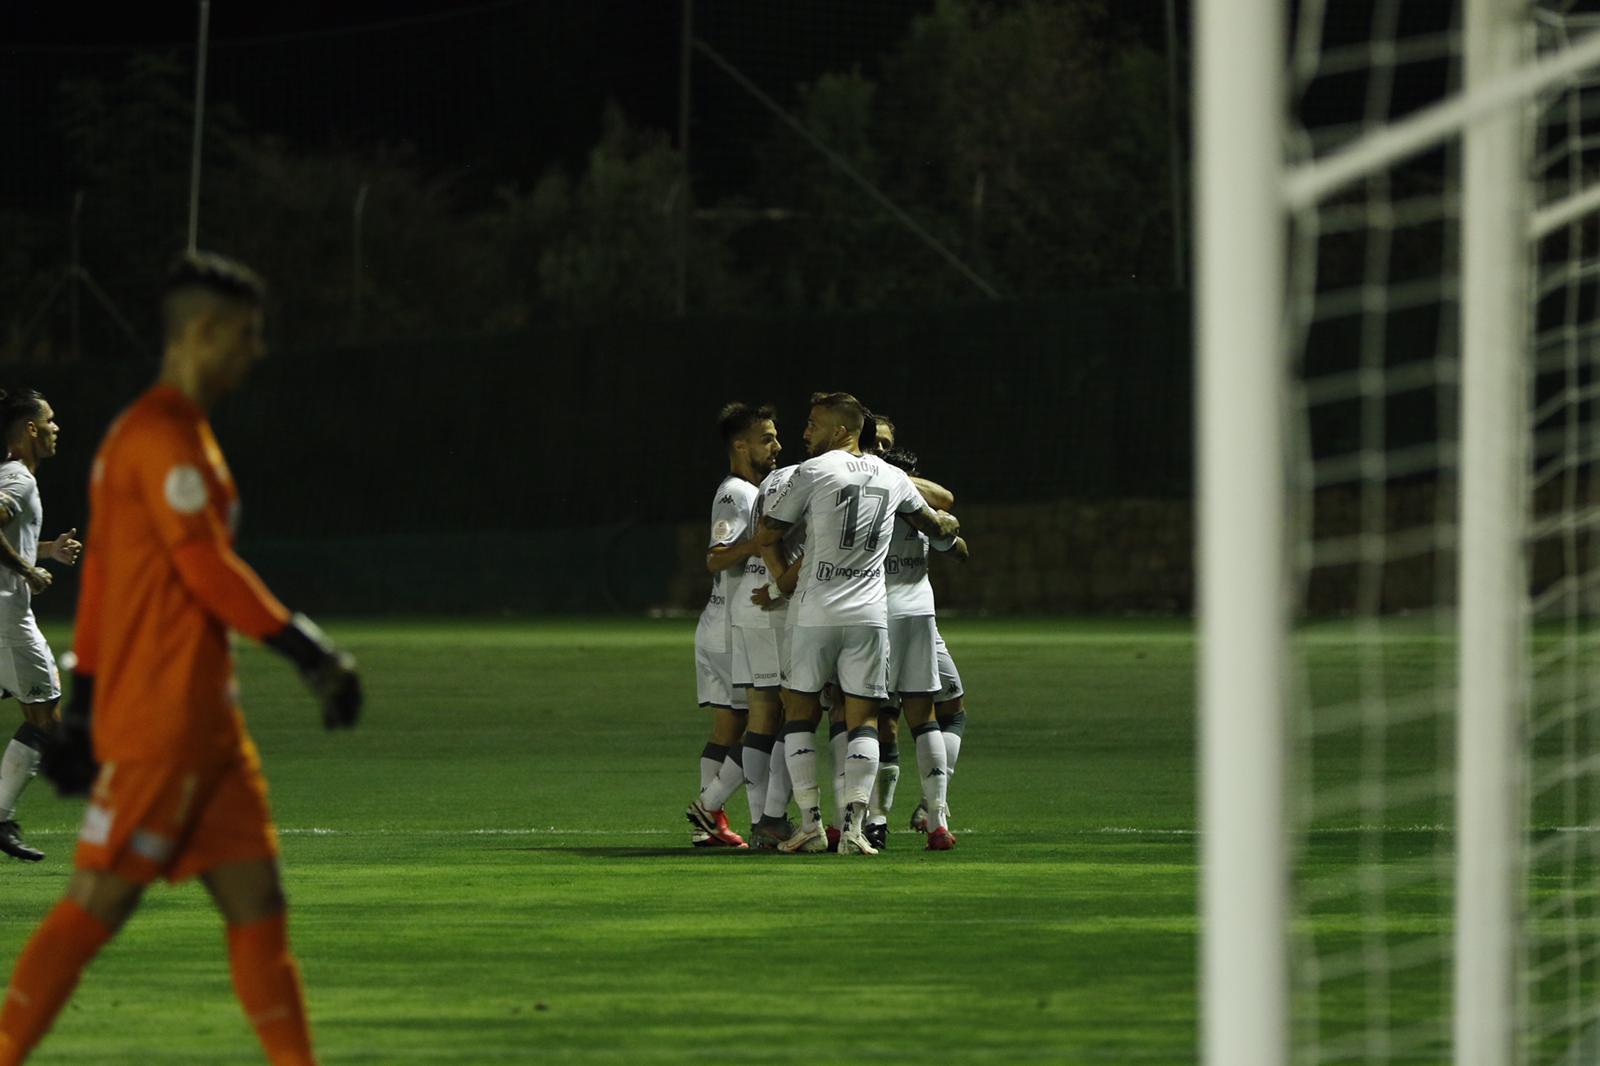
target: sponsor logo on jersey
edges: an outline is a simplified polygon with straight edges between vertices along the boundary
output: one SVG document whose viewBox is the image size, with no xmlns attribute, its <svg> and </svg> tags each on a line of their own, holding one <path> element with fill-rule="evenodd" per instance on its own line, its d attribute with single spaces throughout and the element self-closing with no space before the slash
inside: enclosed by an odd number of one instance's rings
<svg viewBox="0 0 1600 1066">
<path fill-rule="evenodd" d="M 730 494 L 725 494 L 718 501 L 719 504 L 731 504 L 735 502 L 733 496 Z"/>
<path fill-rule="evenodd" d="M 875 579 L 883 575 L 883 569 L 878 567 L 865 568 L 837 567 L 824 561 L 819 561 L 816 572 L 818 582 L 827 582 L 837 578 L 841 580 L 866 579 Z"/>
</svg>

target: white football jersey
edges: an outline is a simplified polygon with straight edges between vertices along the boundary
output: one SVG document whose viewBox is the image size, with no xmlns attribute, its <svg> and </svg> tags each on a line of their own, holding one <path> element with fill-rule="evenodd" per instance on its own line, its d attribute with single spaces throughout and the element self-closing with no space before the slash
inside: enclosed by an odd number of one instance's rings
<svg viewBox="0 0 1600 1066">
<path fill-rule="evenodd" d="M 752 602 L 750 596 L 758 588 L 767 583 L 769 572 L 760 554 L 746 560 L 745 566 L 730 587 L 733 625 L 749 628 L 781 628 L 789 623 L 788 606 L 792 597 L 782 598 L 772 609 L 764 609 Z M 781 494 L 798 467 L 792 465 L 774 470 L 764 479 L 759 489 L 751 520 L 752 534 L 759 531 L 762 517 Z M 790 563 L 801 553 L 805 542 L 805 524 L 797 523 L 786 530 L 780 544 L 785 562 Z"/>
<path fill-rule="evenodd" d="M 807 556 L 797 590 L 794 624 L 804 626 L 887 625 L 885 562 L 890 550 L 895 514 L 922 510 L 926 506 L 907 475 L 872 455 L 856 455 L 844 450 L 833 450 L 803 462 L 767 513 L 789 523 L 807 522 Z"/>
<path fill-rule="evenodd" d="M 748 537 L 751 531 L 751 515 L 757 492 L 756 486 L 738 476 L 731 474 L 722 481 L 713 497 L 711 512 L 708 549 L 733 544 Z M 711 652 L 728 652 L 731 648 L 731 627 L 728 590 L 735 573 L 722 571 L 712 575 L 711 591 L 698 623 L 696 637 L 697 645 Z"/>
<path fill-rule="evenodd" d="M 0 525 L 0 532 L 24 561 L 31 565 L 36 564 L 38 543 L 42 525 L 42 505 L 35 477 L 21 461 L 11 460 L 0 464 L 0 493 L 13 516 Z M 31 619 L 31 592 L 24 578 L 10 569 L 0 568 L 0 646 L 28 642 L 30 635 L 24 631 Z"/>
<path fill-rule="evenodd" d="M 896 519 L 890 552 L 885 563 L 888 614 L 891 619 L 935 614 L 935 598 L 928 574 L 929 538 L 904 520 Z"/>
</svg>

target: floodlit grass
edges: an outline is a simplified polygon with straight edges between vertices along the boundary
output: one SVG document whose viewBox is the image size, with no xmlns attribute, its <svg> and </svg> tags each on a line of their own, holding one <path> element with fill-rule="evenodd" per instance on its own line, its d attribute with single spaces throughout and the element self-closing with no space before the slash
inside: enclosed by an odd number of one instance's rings
<svg viewBox="0 0 1600 1066">
<path fill-rule="evenodd" d="M 319 1052 L 326 1063 L 1144 1063 L 1195 1063 L 1196 867 L 1192 629 L 1177 623 L 955 620 L 943 626 L 969 691 L 969 734 L 951 790 L 959 848 L 930 855 L 903 825 L 917 799 L 910 737 L 889 850 L 877 859 L 692 850 L 681 810 L 694 795 L 707 718 L 693 703 L 692 623 L 676 621 L 439 621 L 336 622 L 328 627 L 362 659 L 371 706 L 354 734 L 325 734 L 289 667 L 253 647 L 240 651 L 247 712 L 267 765 L 292 905 L 292 935 L 306 975 Z M 48 1063 L 216 1063 L 261 1061 L 230 989 L 219 922 L 199 886 L 155 887 L 126 931 L 98 960 L 34 1061 Z M 1300 942 L 1334 954 L 1431 939 L 1446 931 L 1438 880 L 1395 886 L 1382 911 L 1343 887 L 1374 840 L 1336 825 L 1308 837 L 1299 854 L 1306 883 L 1334 890 L 1305 904 Z M 51 852 L 44 864 L 0 866 L 0 971 L 62 888 L 79 810 L 38 785 L 24 797 L 20 817 L 30 838 Z M 1386 1024 L 1428 1027 L 1441 1008 L 1442 970 L 1426 963 L 1388 975 Z M 1314 1029 L 1326 1040 L 1354 1038 L 1374 1021 L 1365 980 L 1325 987 Z M 1353 697 L 1355 659 L 1334 630 L 1309 642 L 1319 701 Z M 1396 872 L 1423 868 L 1449 840 L 1408 822 L 1377 838 Z M 1404 775 L 1436 767 L 1431 725 L 1400 732 L 1386 771 Z M 1397 692 L 1424 685 L 1439 669 L 1433 652 L 1404 642 L 1387 660 Z M 1323 766 L 1359 769 L 1360 739 L 1332 742 Z M 746 824 L 742 794 L 728 805 L 736 828 Z"/>
</svg>

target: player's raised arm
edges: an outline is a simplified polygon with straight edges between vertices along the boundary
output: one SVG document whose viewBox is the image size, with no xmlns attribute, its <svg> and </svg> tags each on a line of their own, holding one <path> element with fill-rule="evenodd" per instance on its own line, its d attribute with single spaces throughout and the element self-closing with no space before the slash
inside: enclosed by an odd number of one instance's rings
<svg viewBox="0 0 1600 1066">
<path fill-rule="evenodd" d="M 902 517 L 915 528 L 932 538 L 947 538 L 956 536 L 960 529 L 959 521 L 955 516 L 943 511 L 935 511 L 923 505 L 920 509 L 900 513 Z"/>
<path fill-rule="evenodd" d="M 755 542 L 761 550 L 778 545 L 785 533 L 794 523 L 768 515 L 763 517 L 761 524 L 755 536 Z"/>
<path fill-rule="evenodd" d="M 708 550 L 706 558 L 707 570 L 712 573 L 718 573 L 743 564 L 747 558 L 761 553 L 756 541 L 752 538 L 731 544 L 714 546 Z"/>
<path fill-rule="evenodd" d="M 949 511 L 955 505 L 955 496 L 951 491 L 940 484 L 918 475 L 907 474 L 910 480 L 929 507 L 935 510 Z"/>
</svg>

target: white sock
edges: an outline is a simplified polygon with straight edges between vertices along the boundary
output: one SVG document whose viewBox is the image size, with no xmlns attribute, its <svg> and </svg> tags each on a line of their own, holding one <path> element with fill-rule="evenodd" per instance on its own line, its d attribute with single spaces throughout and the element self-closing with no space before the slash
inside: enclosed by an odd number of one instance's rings
<svg viewBox="0 0 1600 1066">
<path fill-rule="evenodd" d="M 776 740 L 771 754 L 768 784 L 763 815 L 768 818 L 781 820 L 787 818 L 791 796 L 790 778 L 787 763 L 786 754 L 787 746 L 781 736 Z"/>
<path fill-rule="evenodd" d="M 941 733 L 945 753 L 946 769 L 948 774 L 953 775 L 962 744 L 962 735 L 954 733 Z"/>
<path fill-rule="evenodd" d="M 947 799 L 949 776 L 945 742 L 951 734 L 942 734 L 936 724 L 930 723 L 914 731 L 923 802 L 928 810 L 929 830 L 948 827 Z"/>
<path fill-rule="evenodd" d="M 743 751 L 743 766 L 746 795 L 752 826 L 762 819 L 770 773 L 771 750 L 765 746 L 773 738 L 765 737 L 759 740 L 757 745 L 745 744 Z"/>
<path fill-rule="evenodd" d="M 738 746 L 733 746 L 725 759 L 716 778 L 701 794 L 701 803 L 707 810 L 714 811 L 722 810 L 728 800 L 744 781 L 744 772 L 740 763 L 742 752 Z"/>
<path fill-rule="evenodd" d="M 898 762 L 882 762 L 880 749 L 880 763 L 870 809 L 874 823 L 887 820 L 887 815 L 892 811 L 898 782 L 900 775 L 900 767 Z"/>
<path fill-rule="evenodd" d="M 702 795 L 716 779 L 726 759 L 728 750 L 726 746 L 708 742 L 703 749 L 700 759 L 700 781 L 699 790 Z"/>
<path fill-rule="evenodd" d="M 846 794 L 846 771 L 848 736 L 847 731 L 841 726 L 836 730 L 830 723 L 829 744 L 834 775 L 833 782 L 834 809 L 838 818 L 842 819 L 848 802 Z"/>
<path fill-rule="evenodd" d="M 31 781 L 38 768 L 42 756 L 38 750 L 13 739 L 9 742 L 0 761 L 0 821 L 11 820 L 14 816 L 17 799 Z"/>
<path fill-rule="evenodd" d="M 864 812 L 869 802 L 871 791 L 878 773 L 880 752 L 876 728 L 871 726 L 861 726 L 849 732 L 847 743 L 847 753 L 844 765 L 846 782 L 845 799 L 847 805 L 860 807 Z"/>
<path fill-rule="evenodd" d="M 954 774 L 962 743 L 966 718 L 964 708 L 947 715 L 939 715 L 938 722 L 941 729 L 946 750 L 947 769 L 950 775 Z"/>
<path fill-rule="evenodd" d="M 817 781 L 817 750 L 814 738 L 809 728 L 802 724 L 798 729 L 786 732 L 785 762 L 796 800 L 801 810 L 803 831 L 815 830 L 820 824 L 820 792 Z"/>
</svg>

